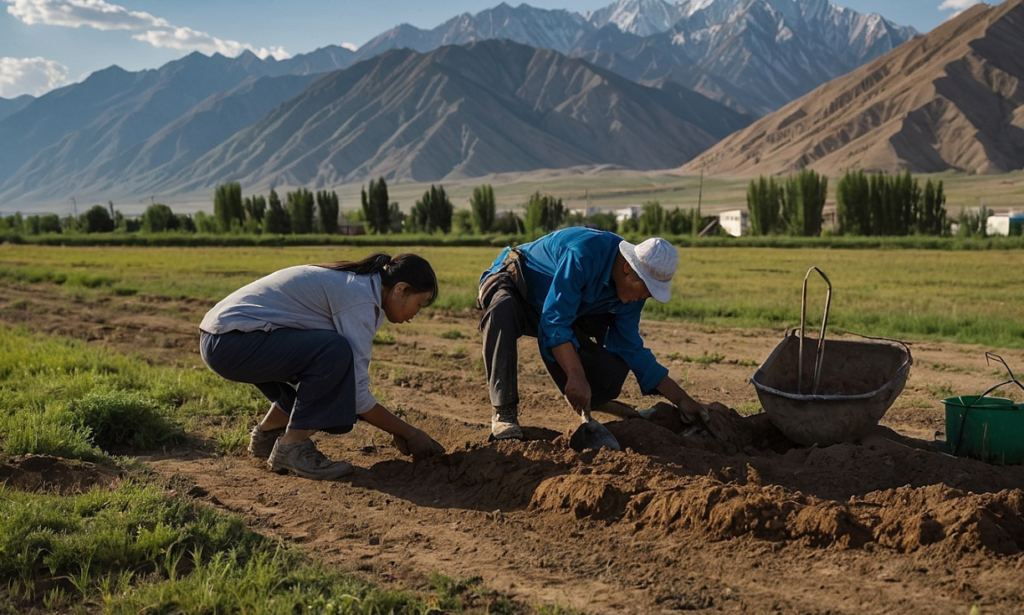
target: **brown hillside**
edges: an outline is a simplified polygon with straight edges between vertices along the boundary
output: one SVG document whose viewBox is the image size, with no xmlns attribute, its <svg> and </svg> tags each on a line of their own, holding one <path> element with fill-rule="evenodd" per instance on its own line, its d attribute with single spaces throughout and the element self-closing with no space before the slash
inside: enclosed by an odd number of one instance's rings
<svg viewBox="0 0 1024 615">
<path fill-rule="evenodd" d="M 998 6 L 977 5 L 956 18 L 843 77 L 830 82 L 729 137 L 683 167 L 683 171 L 742 175 L 785 173 L 808 167 L 831 176 L 848 170 L 934 172 L 956 170 L 983 173 L 997 173 L 1024 168 L 1024 0 L 1009 0 Z"/>
</svg>

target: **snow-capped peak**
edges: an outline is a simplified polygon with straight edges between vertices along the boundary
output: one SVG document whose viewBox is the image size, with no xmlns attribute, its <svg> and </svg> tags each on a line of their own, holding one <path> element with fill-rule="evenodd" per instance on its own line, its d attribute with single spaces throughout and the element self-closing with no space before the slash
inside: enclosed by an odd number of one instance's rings
<svg viewBox="0 0 1024 615">
<path fill-rule="evenodd" d="M 620 0 L 602 9 L 584 14 L 595 27 L 600 28 L 610 24 L 614 25 L 623 32 L 634 34 L 640 36 L 647 36 L 666 31 L 683 16 L 678 7 L 663 0 Z"/>
</svg>

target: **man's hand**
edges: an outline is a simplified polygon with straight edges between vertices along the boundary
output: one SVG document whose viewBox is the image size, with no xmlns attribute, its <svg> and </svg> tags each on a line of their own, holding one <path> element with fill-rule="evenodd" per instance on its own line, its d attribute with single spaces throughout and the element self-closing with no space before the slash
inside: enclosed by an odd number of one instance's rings
<svg viewBox="0 0 1024 615">
<path fill-rule="evenodd" d="M 552 354 L 567 377 L 564 395 L 566 400 L 577 414 L 589 413 L 591 409 L 591 388 L 586 378 L 585 372 L 572 342 L 565 342 L 551 349 Z"/>
<path fill-rule="evenodd" d="M 416 429 L 408 438 L 404 438 L 396 434 L 393 437 L 393 441 L 397 449 L 404 455 L 412 455 L 415 460 L 446 453 L 444 447 L 421 430 Z"/>
<path fill-rule="evenodd" d="M 705 407 L 697 402 L 684 391 L 673 379 L 666 375 L 656 389 L 679 410 L 681 419 L 692 425 L 702 422 L 706 425 L 709 419 L 709 412 Z"/>
<path fill-rule="evenodd" d="M 564 394 L 565 398 L 577 414 L 581 414 L 585 412 L 589 413 L 591 409 L 591 388 L 586 378 L 582 376 L 567 379 L 567 381 Z"/>
<path fill-rule="evenodd" d="M 694 425 L 701 423 L 707 425 L 710 419 L 709 413 L 707 409 L 687 395 L 672 401 L 678 409 L 683 420 L 689 424 Z"/>
</svg>

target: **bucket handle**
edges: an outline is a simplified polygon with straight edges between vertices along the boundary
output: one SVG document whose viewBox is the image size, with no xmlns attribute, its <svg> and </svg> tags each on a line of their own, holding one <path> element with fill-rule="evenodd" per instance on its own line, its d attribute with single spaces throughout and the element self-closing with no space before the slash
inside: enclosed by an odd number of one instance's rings
<svg viewBox="0 0 1024 615">
<path fill-rule="evenodd" d="M 1010 377 L 1010 380 L 1004 382 L 991 389 L 985 393 L 990 392 L 999 386 L 1011 383 L 1014 383 L 1024 391 L 1024 385 L 1017 379 L 1008 365 L 1002 357 L 992 352 L 985 352 L 986 361 L 989 366 L 993 360 L 997 361 L 1002 364 L 1007 371 Z"/>
<path fill-rule="evenodd" d="M 961 446 L 968 413 L 978 401 L 983 399 L 994 390 L 1007 384 L 1014 383 L 1024 391 L 1024 385 L 1017 379 L 1008 365 L 1002 357 L 992 352 L 985 352 L 986 362 L 989 366 L 993 360 L 997 361 L 1005 367 L 1010 377 L 1010 380 L 1004 381 L 989 388 L 968 405 L 965 408 L 961 419 L 961 423 L 956 443 L 951 450 L 951 454 L 955 455 Z"/>
<path fill-rule="evenodd" d="M 808 279 L 812 271 L 816 271 L 824 280 L 828 287 L 826 296 L 825 307 L 816 352 L 815 366 L 812 395 L 816 395 L 820 380 L 824 349 L 825 334 L 832 293 L 832 285 L 827 275 L 816 266 L 812 266 L 806 273 L 803 284 L 801 310 L 800 339 L 798 354 L 798 368 L 797 393 L 802 394 L 803 351 L 805 330 L 807 297 L 807 289 Z"/>
</svg>

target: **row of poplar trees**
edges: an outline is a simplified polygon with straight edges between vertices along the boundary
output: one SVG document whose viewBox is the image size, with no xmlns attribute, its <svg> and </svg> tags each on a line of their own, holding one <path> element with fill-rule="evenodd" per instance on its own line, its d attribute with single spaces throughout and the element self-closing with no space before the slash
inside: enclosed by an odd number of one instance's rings
<svg viewBox="0 0 1024 615">
<path fill-rule="evenodd" d="M 945 206 L 946 199 L 941 180 L 934 184 L 929 178 L 922 190 L 919 182 L 908 172 L 901 175 L 865 175 L 861 170 L 847 173 L 838 182 L 836 190 L 837 213 L 840 232 L 851 235 L 904 236 L 913 234 L 930 235 L 948 235 L 949 227 Z"/>
<path fill-rule="evenodd" d="M 240 183 L 232 182 L 215 188 L 213 216 L 218 232 L 262 232 L 276 234 L 298 234 L 321 233 L 334 234 L 338 232 L 339 201 L 335 192 L 318 191 L 315 195 L 304 187 L 286 193 L 286 202 L 282 203 L 276 191 L 272 188 L 268 197 L 257 195 L 242 198 Z"/>
<path fill-rule="evenodd" d="M 878 174 L 868 175 L 861 171 L 849 171 L 837 182 L 836 195 L 838 230 L 840 234 L 870 236 L 945 235 L 950 231 L 945 207 L 946 199 L 941 181 L 934 183 L 929 179 L 922 190 L 919 182 L 908 172 L 896 175 Z M 750 230 L 753 235 L 782 235 L 815 236 L 821 233 L 822 213 L 827 195 L 828 179 L 810 170 L 805 170 L 784 180 L 762 177 L 749 183 L 747 196 Z"/>
<path fill-rule="evenodd" d="M 278 234 L 337 233 L 340 210 L 339 199 L 335 191 L 318 191 L 314 194 L 303 187 L 287 193 L 284 204 L 272 188 L 268 197 L 257 195 L 242 198 L 240 184 L 233 182 L 215 187 L 213 220 L 203 219 L 202 211 L 197 214 L 197 225 L 209 232 L 261 232 Z M 386 179 L 371 180 L 361 192 L 361 209 L 356 217 L 366 225 L 368 232 L 378 234 L 405 232 L 421 233 L 450 233 L 456 218 L 465 217 L 460 222 L 462 229 L 470 228 L 479 233 L 498 232 L 515 233 L 522 223 L 506 229 L 507 223 L 497 218 L 493 188 L 487 184 L 474 189 L 469 212 L 455 212 L 454 207 L 443 186 L 431 186 L 414 205 L 410 214 L 402 212 L 398 203 L 390 200 Z"/>
<path fill-rule="evenodd" d="M 758 180 L 752 180 L 748 187 L 747 198 L 750 232 L 754 235 L 775 235 L 816 236 L 821 234 L 822 213 L 827 195 L 828 178 L 806 168 L 795 176 L 791 176 L 784 180 L 761 176 Z"/>
<path fill-rule="evenodd" d="M 403 232 L 416 233 L 449 233 L 455 230 L 462 232 L 515 234 L 523 232 L 523 222 L 515 213 L 499 217 L 496 212 L 496 202 L 493 187 L 487 184 L 474 188 L 470 200 L 470 209 L 456 211 L 443 186 L 431 185 L 415 203 L 408 215 L 401 212 L 398 202 L 390 202 L 386 180 L 382 177 L 375 181 L 371 180 L 367 189 L 361 191 L 362 214 L 369 232 L 378 234 Z M 527 217 L 530 218 L 531 206 L 550 209 L 534 215 L 542 224 L 564 218 L 561 200 L 554 201 L 552 197 L 542 197 L 536 193 L 527 205 Z"/>
</svg>

